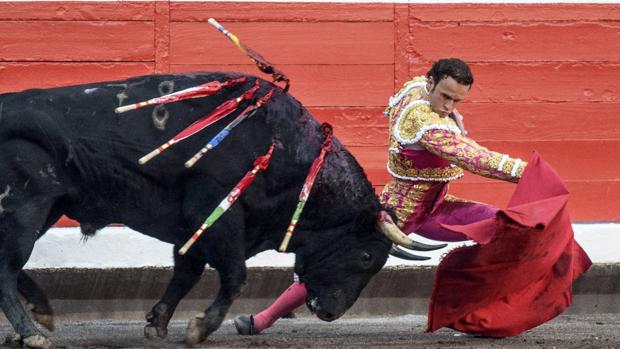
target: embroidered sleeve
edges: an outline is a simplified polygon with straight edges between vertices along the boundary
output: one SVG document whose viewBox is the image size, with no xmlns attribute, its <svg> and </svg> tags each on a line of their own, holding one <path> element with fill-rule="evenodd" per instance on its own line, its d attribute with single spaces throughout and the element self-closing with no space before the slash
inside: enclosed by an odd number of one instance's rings
<svg viewBox="0 0 620 349">
<path fill-rule="evenodd" d="M 419 143 L 429 151 L 445 159 L 458 166 L 476 174 L 491 178 L 505 180 L 517 183 L 528 163 L 517 158 L 512 158 L 507 155 L 492 151 L 478 144 L 471 139 L 451 131 L 438 129 L 434 129 L 424 133 L 420 139 Z"/>
</svg>

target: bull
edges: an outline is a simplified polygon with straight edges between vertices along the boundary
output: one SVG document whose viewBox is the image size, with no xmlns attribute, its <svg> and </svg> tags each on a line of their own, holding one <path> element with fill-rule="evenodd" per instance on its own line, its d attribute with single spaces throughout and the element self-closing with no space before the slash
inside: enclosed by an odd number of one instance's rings
<svg viewBox="0 0 620 349">
<path fill-rule="evenodd" d="M 83 233 L 90 234 L 111 223 L 120 223 L 137 231 L 174 245 L 174 274 L 163 296 L 147 315 L 145 335 L 165 337 L 168 323 L 179 302 L 199 280 L 206 263 L 218 271 L 220 288 L 212 304 L 189 323 L 185 340 L 189 346 L 199 343 L 220 326 L 229 308 L 246 280 L 245 260 L 259 252 L 277 247 L 295 208 L 299 192 L 311 163 L 319 152 L 322 140 L 319 124 L 296 99 L 276 88 L 271 100 L 252 117 L 238 126 L 222 144 L 191 169 L 184 168 L 183 163 L 224 126 L 216 124 L 144 165 L 138 164 L 138 159 L 223 102 L 259 83 L 258 96 L 264 95 L 275 85 L 249 75 L 217 72 L 175 75 L 153 75 L 118 81 L 49 89 L 36 89 L 0 95 L 0 289 L 0 305 L 20 340 L 31 348 L 49 348 L 52 342 L 37 329 L 18 299 L 18 292 L 24 297 L 35 320 L 53 329 L 52 310 L 44 293 L 22 269 L 36 242 L 63 214 L 81 223 Z M 425 250 L 433 247 L 413 242 L 385 220 L 378 226 L 376 218 L 383 210 L 365 174 L 354 157 L 335 139 L 288 249 L 296 254 L 295 271 L 308 288 L 307 305 L 321 320 L 331 321 L 342 315 L 355 301 L 366 284 L 384 265 L 393 241 Z M 260 175 L 231 209 L 214 224 L 186 255 L 180 255 L 178 250 L 220 201 L 252 165 L 254 159 L 265 153 L 271 144 L 276 144 L 269 168 Z M 116 107 L 216 80 L 220 81 L 241 77 L 248 79 L 244 84 L 207 98 L 193 99 L 118 115 L 113 111 Z"/>
</svg>

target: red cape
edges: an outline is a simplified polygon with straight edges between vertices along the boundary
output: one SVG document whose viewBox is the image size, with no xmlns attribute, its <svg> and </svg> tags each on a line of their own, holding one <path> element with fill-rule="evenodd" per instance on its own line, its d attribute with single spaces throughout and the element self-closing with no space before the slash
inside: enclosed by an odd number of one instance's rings
<svg viewBox="0 0 620 349">
<path fill-rule="evenodd" d="M 462 233 L 476 241 L 478 245 L 463 247 L 454 250 L 445 256 L 438 267 L 429 307 L 427 331 L 431 332 L 443 327 L 483 336 L 498 337 L 514 336 L 543 323 L 559 315 L 572 303 L 572 282 L 591 266 L 591 261 L 575 240 L 566 206 L 569 194 L 559 176 L 537 153 L 533 155 L 506 209 L 498 212 L 496 217 L 473 224 L 460 226 L 445 226 L 451 230 Z"/>
</svg>

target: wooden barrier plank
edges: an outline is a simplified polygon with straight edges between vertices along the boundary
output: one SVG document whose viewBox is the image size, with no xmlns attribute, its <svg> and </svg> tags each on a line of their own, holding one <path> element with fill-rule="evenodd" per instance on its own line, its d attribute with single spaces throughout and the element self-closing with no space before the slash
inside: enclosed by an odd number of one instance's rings
<svg viewBox="0 0 620 349">
<path fill-rule="evenodd" d="M 508 103 L 463 103 L 458 108 L 465 118 L 465 124 L 470 136 L 479 141 L 547 141 L 576 140 L 620 140 L 620 122 L 618 118 L 619 103 L 529 103 L 512 102 Z M 332 124 L 337 128 L 342 128 L 347 132 L 352 133 L 359 144 L 382 145 L 388 136 L 388 120 L 383 115 L 383 107 L 328 107 L 314 108 L 309 111 L 318 119 Z"/>
<path fill-rule="evenodd" d="M 292 81 L 290 93 L 302 102 L 306 107 L 329 106 L 382 106 L 393 91 L 393 65 L 282 65 L 278 66 Z M 270 77 L 263 74 L 253 65 L 171 65 L 171 72 L 208 71 L 222 70 L 227 71 L 236 71 L 259 75 L 269 81 Z"/>
<path fill-rule="evenodd" d="M 334 127 L 334 131 L 338 139 L 344 144 L 348 146 L 353 146 L 357 147 L 362 146 L 384 146 L 387 150 L 388 136 L 387 127 L 353 127 L 340 124 L 332 124 Z"/>
<path fill-rule="evenodd" d="M 356 129 L 385 129 L 385 137 L 387 137 L 388 119 L 383 116 L 384 107 L 310 107 L 308 111 L 321 122 L 326 122 L 330 123 L 334 126 L 343 128 L 347 130 Z M 370 131 L 370 133 L 375 133 L 375 131 Z M 367 136 L 362 137 L 367 138 Z"/>
<path fill-rule="evenodd" d="M 398 91 L 404 83 L 410 79 L 409 74 L 409 65 L 415 62 L 417 58 L 414 56 L 415 52 L 412 48 L 413 37 L 410 34 L 409 26 L 408 22 L 410 14 L 409 7 L 405 4 L 396 4 L 394 10 L 394 52 L 394 68 L 395 72 L 394 91 Z"/>
<path fill-rule="evenodd" d="M 499 102 L 504 103 L 508 101 L 557 102 L 620 102 L 620 85 L 616 83 L 620 78 L 620 63 L 592 63 L 583 62 L 577 63 L 471 63 L 472 70 L 475 77 L 475 81 L 471 91 L 467 98 L 470 102 Z M 421 64 L 410 67 L 410 76 L 425 75 L 431 64 Z"/>
<path fill-rule="evenodd" d="M 611 62 L 620 60 L 620 50 L 609 50 L 609 43 L 619 41 L 620 22 L 577 23 L 571 22 L 520 23 L 463 23 L 459 22 L 441 23 L 431 23 L 411 22 L 409 31 L 414 35 L 412 45 L 416 53 L 424 57 L 458 57 L 469 62 L 489 62 L 556 61 L 588 61 Z M 441 37 L 442 45 L 437 43 L 437 37 Z"/>
<path fill-rule="evenodd" d="M 565 180 L 616 180 L 620 171 L 620 164 L 613 152 L 620 147 L 620 141 L 585 141 L 531 142 L 514 142 L 504 141 L 502 142 L 481 142 L 482 145 L 492 150 L 504 153 L 527 160 L 531 157 L 533 150 L 538 151 L 544 159 L 552 165 Z M 387 154 L 387 146 L 353 146 L 342 141 L 365 169 L 370 178 L 379 185 L 384 184 L 390 179 L 390 175 L 386 172 Z M 462 180 L 466 182 L 478 182 L 486 180 L 480 176 L 472 175 Z M 341 140 L 340 133 L 335 133 L 336 137 Z"/>
<path fill-rule="evenodd" d="M 581 181 L 577 182 L 569 181 L 565 183 L 570 193 L 568 208 L 572 222 L 620 221 L 620 211 L 618 205 L 608 205 L 604 203 L 615 203 L 620 202 L 620 181 Z M 486 183 L 465 183 L 459 180 L 451 182 L 449 193 L 464 198 L 489 204 L 501 208 L 505 208 L 515 188 L 515 184 L 499 181 L 494 181 Z M 379 195 L 383 189 L 383 185 L 374 185 L 375 192 Z M 601 193 L 605 194 L 601 198 Z"/>
<path fill-rule="evenodd" d="M 620 180 L 616 180 L 606 181 L 596 181 L 568 182 L 567 187 L 571 195 L 568 206 L 573 221 L 583 222 L 594 221 L 620 221 Z"/>
<path fill-rule="evenodd" d="M 153 22 L 109 22 L 17 21 L 0 22 L 0 46 L 2 50 L 0 61 L 65 61 L 69 62 L 84 61 L 154 61 L 154 53 Z"/>
<path fill-rule="evenodd" d="M 43 20 L 66 21 L 153 21 L 154 2 L 140 1 L 129 1 L 101 2 L 90 1 L 86 2 L 81 1 L 77 2 L 65 1 L 51 1 L 3 2 L 0 14 L 0 20 Z"/>
<path fill-rule="evenodd" d="M 496 130 L 499 134 L 496 135 L 487 129 L 482 131 L 475 127 L 471 127 L 472 123 L 467 123 L 466 127 L 469 132 L 468 136 L 480 143 L 485 144 L 508 142 L 517 142 L 525 144 L 554 144 L 576 142 L 587 142 L 587 144 L 594 144 L 599 143 L 602 145 L 610 141 L 620 141 L 618 137 L 603 139 L 605 138 L 589 137 L 579 138 L 563 137 L 544 139 L 528 136 L 527 130 L 520 132 L 509 127 L 502 128 L 498 121 Z M 387 120 L 385 126 L 368 124 L 368 126 L 363 126 L 351 124 L 345 122 L 337 121 L 331 123 L 338 132 L 338 138 L 350 146 L 387 146 L 388 132 Z M 319 120 L 329 122 L 330 118 L 319 117 Z M 607 123 L 607 127 L 613 126 Z M 566 129 L 568 133 L 571 129 Z"/>
<path fill-rule="evenodd" d="M 65 216 L 62 216 L 59 220 L 54 226 L 57 227 L 75 227 L 79 226 L 79 223 L 76 221 L 69 218 Z"/>
<path fill-rule="evenodd" d="M 154 29 L 154 37 L 155 73 L 165 73 L 169 72 L 170 62 L 170 2 L 158 1 L 155 4 Z"/>
<path fill-rule="evenodd" d="M 620 20 L 620 8 L 615 4 L 568 4 L 564 3 L 552 4 L 491 4 L 474 3 L 470 4 L 410 4 L 411 20 L 431 22 L 442 22 L 446 21 L 457 22 L 467 22 L 474 21 L 478 22 L 517 21 L 529 22 L 538 21 L 609 21 Z"/>
<path fill-rule="evenodd" d="M 620 122 L 618 116 L 620 103 L 520 103 L 464 103 L 458 108 L 464 116 L 466 128 L 471 132 L 471 136 L 479 140 L 567 140 L 596 140 L 601 139 L 616 140 L 620 139 Z"/>
<path fill-rule="evenodd" d="M 222 23 L 244 43 L 263 56 L 273 64 L 392 64 L 394 60 L 393 23 L 335 23 L 247 22 L 245 23 Z M 244 64 L 249 60 L 237 47 L 209 24 L 204 22 L 172 22 L 171 27 L 171 54 L 170 59 L 172 64 Z"/>
<path fill-rule="evenodd" d="M 574 222 L 585 221 L 620 221 L 620 180 L 612 180 L 610 181 L 567 181 L 566 185 L 571 195 L 568 204 L 568 208 L 571 218 Z M 456 182 L 451 185 L 450 192 L 457 196 L 491 204 L 501 208 L 506 206 L 514 190 L 515 186 L 512 184 L 495 181 L 487 183 L 460 183 Z"/>
<path fill-rule="evenodd" d="M 307 22 L 366 22 L 393 21 L 393 4 L 367 4 L 345 3 L 305 3 L 301 2 L 295 3 L 269 2 L 254 3 L 250 2 L 176 2 L 171 2 L 171 13 L 173 21 L 205 22 L 212 17 L 219 21 L 257 21 L 264 22 L 268 21 Z"/>
<path fill-rule="evenodd" d="M 125 78 L 153 73 L 155 66 L 151 63 L 0 63 L 0 93 L 15 92 L 32 88 L 45 88 L 56 87 L 103 81 L 119 80 Z"/>
</svg>

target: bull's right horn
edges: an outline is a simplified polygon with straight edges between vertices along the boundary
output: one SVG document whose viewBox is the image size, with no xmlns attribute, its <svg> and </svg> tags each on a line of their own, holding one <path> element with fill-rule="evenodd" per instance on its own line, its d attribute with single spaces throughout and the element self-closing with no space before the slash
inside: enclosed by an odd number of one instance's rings
<svg viewBox="0 0 620 349">
<path fill-rule="evenodd" d="M 395 257 L 406 260 L 413 261 L 423 261 L 431 259 L 429 258 L 431 257 L 424 256 L 420 256 L 412 254 L 402 249 L 397 245 L 393 244 L 390 250 L 389 254 Z"/>
<path fill-rule="evenodd" d="M 379 228 L 385 236 L 398 245 L 405 247 L 409 249 L 420 251 L 430 251 L 439 249 L 443 248 L 447 246 L 447 244 L 431 245 L 418 242 L 411 239 L 399 229 L 386 212 L 382 211 L 377 223 Z"/>
</svg>

